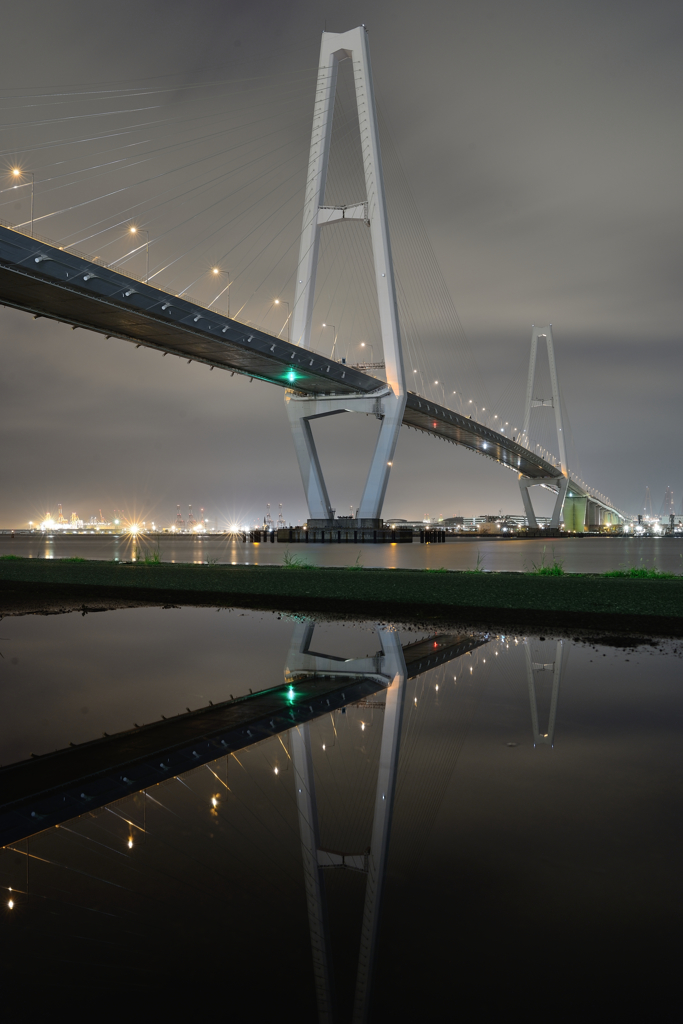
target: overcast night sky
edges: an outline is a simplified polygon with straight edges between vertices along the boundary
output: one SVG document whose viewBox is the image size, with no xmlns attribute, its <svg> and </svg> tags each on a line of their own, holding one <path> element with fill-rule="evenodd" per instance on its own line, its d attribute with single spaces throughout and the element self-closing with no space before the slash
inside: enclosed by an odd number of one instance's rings
<svg viewBox="0 0 683 1024">
<path fill-rule="evenodd" d="M 206 272 L 216 263 L 231 277 L 231 312 L 278 332 L 272 297 L 290 301 L 321 33 L 367 24 L 386 153 L 388 204 L 396 226 L 397 271 L 410 301 L 411 321 L 425 348 L 410 356 L 423 370 L 511 421 L 521 416 L 531 325 L 553 323 L 559 375 L 579 461 L 569 467 L 631 514 L 639 511 L 649 484 L 655 514 L 669 485 L 679 512 L 683 495 L 680 401 L 683 255 L 681 102 L 683 6 L 670 2 L 516 0 L 325 2 L 122 0 L 112 8 L 73 0 L 59 5 L 38 0 L 4 9 L 0 188 L 9 189 L 12 166 L 35 173 L 35 232 L 144 275 L 144 253 L 132 254 L 127 229 L 133 222 L 150 233 L 150 270 L 156 283 L 208 302 L 214 297 Z M 118 508 L 161 523 L 173 521 L 176 503 L 206 508 L 209 519 L 261 518 L 268 502 L 295 523 L 307 514 L 280 389 L 81 331 L 0 307 L 3 496 L 0 526 L 21 526 L 62 505 L 84 517 Z M 414 432 L 402 432 L 384 510 L 385 517 L 522 512 L 516 478 L 496 464 Z M 319 437 L 333 504 L 342 515 L 359 500 L 373 420 L 351 415 L 323 423 Z M 467 369 L 462 344 L 435 332 L 412 279 L 418 240 L 428 238 L 467 336 L 482 380 Z M 360 335 L 372 339 L 372 317 L 359 319 L 348 269 L 339 272 L 339 249 L 328 252 L 316 316 L 337 323 L 340 350 L 352 359 Z M 25 224 L 30 188 L 0 193 L 0 220 Z M 335 193 L 354 202 L 352 156 L 333 164 Z M 401 219 L 407 196 L 416 205 L 422 234 Z M 316 344 L 330 344 L 320 326 Z"/>
</svg>

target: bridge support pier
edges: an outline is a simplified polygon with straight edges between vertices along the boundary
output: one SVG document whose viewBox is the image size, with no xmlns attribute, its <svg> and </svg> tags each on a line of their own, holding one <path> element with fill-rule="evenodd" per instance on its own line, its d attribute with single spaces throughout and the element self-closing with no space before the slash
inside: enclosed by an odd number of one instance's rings
<svg viewBox="0 0 683 1024">
<path fill-rule="evenodd" d="M 567 495 L 564 505 L 563 512 L 563 517 L 566 531 L 574 533 L 582 533 L 586 530 L 588 498 L 584 495 L 572 494 Z"/>
<path fill-rule="evenodd" d="M 552 477 L 541 479 L 533 479 L 519 476 L 519 484 L 525 513 L 529 527 L 537 530 L 538 524 L 529 493 L 530 487 L 539 485 L 556 492 L 557 496 L 551 518 L 550 529 L 559 529 L 562 512 L 569 481 L 567 477 Z"/>
<path fill-rule="evenodd" d="M 311 427 L 311 421 L 345 412 L 354 412 L 374 415 L 380 422 L 380 428 L 357 514 L 358 519 L 379 521 L 405 407 L 406 395 L 396 397 L 390 388 L 383 386 L 378 394 L 367 396 L 331 396 L 323 399 L 303 397 L 291 392 L 286 392 L 285 401 L 308 507 L 310 519 L 333 521 L 334 515 Z"/>
</svg>

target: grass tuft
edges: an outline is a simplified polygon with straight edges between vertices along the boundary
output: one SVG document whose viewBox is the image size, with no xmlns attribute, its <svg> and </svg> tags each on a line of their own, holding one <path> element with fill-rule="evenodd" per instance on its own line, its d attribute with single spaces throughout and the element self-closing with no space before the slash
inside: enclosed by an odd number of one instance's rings
<svg viewBox="0 0 683 1024">
<path fill-rule="evenodd" d="M 462 571 L 465 573 L 479 573 L 483 574 L 485 570 L 483 566 L 483 560 L 480 550 L 477 553 L 477 559 L 476 566 L 472 569 L 468 569 Z"/>
<path fill-rule="evenodd" d="M 8 561 L 11 560 L 15 561 L 24 560 L 21 556 L 18 556 L 13 554 L 4 555 L 0 556 L 0 560 L 4 560 Z"/>
<path fill-rule="evenodd" d="M 69 557 L 61 559 L 62 562 L 73 563 L 85 563 L 87 560 L 84 558 L 76 556 L 72 556 L 74 557 Z"/>
<path fill-rule="evenodd" d="M 632 566 L 606 571 L 601 575 L 605 577 L 618 578 L 651 579 L 675 579 L 680 578 L 677 574 L 669 572 L 661 571 L 653 567 L 650 568 L 643 566 L 638 567 Z"/>
<path fill-rule="evenodd" d="M 359 551 L 356 558 L 355 563 L 351 565 L 345 566 L 346 570 L 354 571 L 363 570 L 364 567 L 361 562 L 361 551 Z"/>
<path fill-rule="evenodd" d="M 300 556 L 292 554 L 287 547 L 285 551 L 283 559 L 283 568 L 304 569 L 317 569 L 318 567 Z"/>
<path fill-rule="evenodd" d="M 555 554 L 554 547 L 552 552 L 553 558 L 552 562 L 546 563 L 545 545 L 541 560 L 538 564 L 532 562 L 531 574 L 542 576 L 565 576 L 564 564 L 563 560 L 558 559 Z"/>
</svg>

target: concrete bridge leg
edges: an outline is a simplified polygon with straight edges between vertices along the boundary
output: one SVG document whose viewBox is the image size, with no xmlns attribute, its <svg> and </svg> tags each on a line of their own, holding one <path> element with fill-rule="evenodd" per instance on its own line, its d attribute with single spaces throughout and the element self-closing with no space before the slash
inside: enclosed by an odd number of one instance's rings
<svg viewBox="0 0 683 1024">
<path fill-rule="evenodd" d="M 559 529 L 562 512 L 568 486 L 568 478 L 563 476 L 558 478 L 553 477 L 541 479 L 530 479 L 519 475 L 519 484 L 526 517 L 529 526 L 534 529 L 538 529 L 538 524 L 529 493 L 530 487 L 539 485 L 556 492 L 557 496 L 551 518 L 550 529 Z"/>
<path fill-rule="evenodd" d="M 405 407 L 406 395 L 396 397 L 388 386 L 383 385 L 381 393 L 375 396 L 331 396 L 319 399 L 300 396 L 290 391 L 285 394 L 286 407 L 311 519 L 332 519 L 334 515 L 312 432 L 311 421 L 345 412 L 372 414 L 380 421 L 380 428 L 357 515 L 358 519 L 379 521 Z"/>
<path fill-rule="evenodd" d="M 587 497 L 578 495 L 566 496 L 563 511 L 563 517 L 566 530 L 576 533 L 582 533 L 586 530 Z"/>
</svg>

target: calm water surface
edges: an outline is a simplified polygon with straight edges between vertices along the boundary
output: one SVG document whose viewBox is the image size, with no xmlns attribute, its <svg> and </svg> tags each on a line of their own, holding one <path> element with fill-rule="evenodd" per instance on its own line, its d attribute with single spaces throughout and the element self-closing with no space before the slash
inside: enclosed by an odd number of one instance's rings
<svg viewBox="0 0 683 1024">
<path fill-rule="evenodd" d="M 624 566 L 645 566 L 683 574 L 683 537 L 662 538 L 571 537 L 547 540 L 492 540 L 483 538 L 451 539 L 442 544 L 309 544 L 247 543 L 224 536 L 212 537 L 175 536 L 141 537 L 134 544 L 131 536 L 41 535 L 4 535 L 0 536 L 0 553 L 40 558 L 81 557 L 99 559 L 129 559 L 157 551 L 163 561 L 268 564 L 281 564 L 287 552 L 319 565 L 349 565 L 359 560 L 365 566 L 389 567 L 470 569 L 478 565 L 488 570 L 524 571 L 543 561 L 562 560 L 567 572 L 600 572 Z"/>
<path fill-rule="evenodd" d="M 161 1009 L 168 1020 L 219 1012 L 223 1018 L 303 1021 L 498 1019 L 541 1006 L 560 1021 L 594 1015 L 611 1021 L 626 1007 L 639 1019 L 673 1020 L 667 1005 L 678 970 L 681 915 L 681 642 L 610 644 L 607 639 L 471 634 L 478 647 L 435 667 L 415 662 L 412 645 L 432 635 L 386 624 L 317 622 L 300 617 L 231 610 L 143 607 L 84 615 L 6 616 L 0 625 L 0 762 L 5 765 L 42 753 L 267 688 L 330 660 L 342 671 L 354 671 L 354 659 L 374 658 L 372 671 L 384 676 L 374 696 L 27 838 L 0 850 L 5 1005 L 68 1005 L 73 1012 L 141 1019 Z M 317 862 L 345 854 L 347 867 L 317 867 Z M 363 554 L 391 558 L 390 549 L 367 548 Z M 493 547 L 514 559 L 516 548 L 508 544 Z M 450 557 L 457 547 L 440 545 L 435 554 Z M 598 551 L 601 541 L 577 544 Z"/>
</svg>

